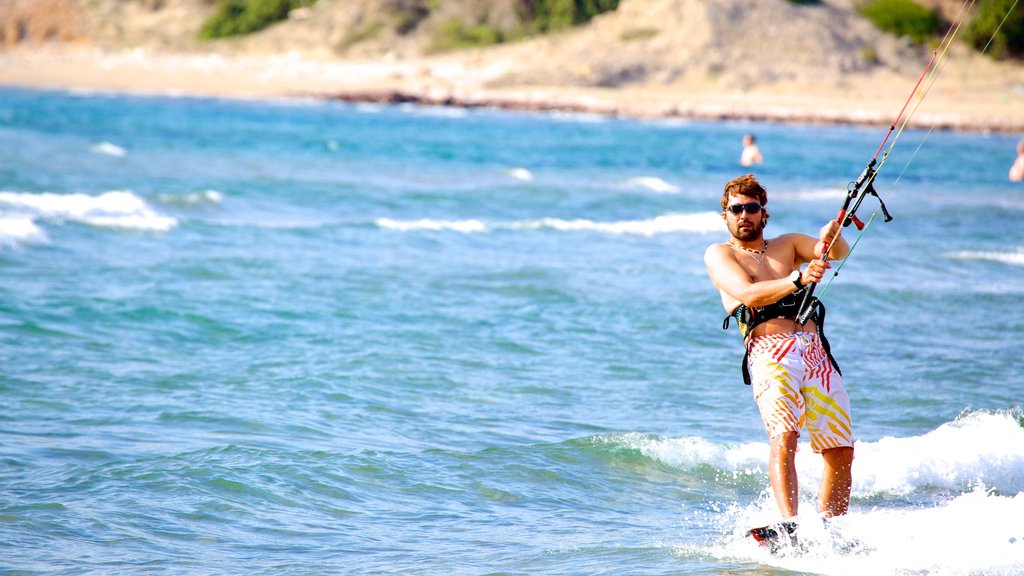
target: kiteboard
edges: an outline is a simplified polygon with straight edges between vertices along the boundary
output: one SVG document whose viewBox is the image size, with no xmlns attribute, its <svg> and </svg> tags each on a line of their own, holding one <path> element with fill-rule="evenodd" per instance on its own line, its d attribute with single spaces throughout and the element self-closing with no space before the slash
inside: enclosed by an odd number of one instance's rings
<svg viewBox="0 0 1024 576">
<path fill-rule="evenodd" d="M 754 539 L 760 547 L 767 549 L 771 554 L 776 555 L 787 549 L 795 550 L 799 550 L 799 546 L 797 538 L 797 523 L 793 521 L 785 521 L 750 529 L 747 534 Z"/>
<path fill-rule="evenodd" d="M 794 521 L 784 521 L 747 530 L 747 534 L 763 549 L 766 549 L 772 556 L 800 556 L 808 553 L 813 549 L 819 549 L 823 546 L 833 554 L 844 556 L 870 553 L 871 549 L 859 540 L 842 535 L 835 527 L 829 528 L 826 523 L 826 533 L 806 539 L 798 539 L 798 524 Z"/>
</svg>

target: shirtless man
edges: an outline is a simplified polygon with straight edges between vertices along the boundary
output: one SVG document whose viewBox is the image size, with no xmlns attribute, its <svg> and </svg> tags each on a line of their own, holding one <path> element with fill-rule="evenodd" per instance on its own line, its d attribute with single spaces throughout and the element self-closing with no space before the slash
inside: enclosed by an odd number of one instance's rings
<svg viewBox="0 0 1024 576">
<path fill-rule="evenodd" d="M 750 166 L 754 164 L 762 164 L 764 161 L 763 157 L 756 143 L 756 137 L 752 134 L 746 134 L 743 138 L 743 147 L 741 152 L 740 161 L 741 165 L 746 166 Z"/>
<path fill-rule="evenodd" d="M 829 258 L 844 259 L 850 250 L 838 223 L 833 220 L 821 228 L 817 238 L 793 232 L 766 240 L 762 234 L 768 220 L 766 191 L 751 174 L 727 182 L 721 201 L 722 212 L 731 237 L 725 242 L 710 245 L 705 252 L 705 263 L 711 280 L 720 293 L 725 310 L 738 319 L 748 353 L 743 368 L 770 439 L 769 480 L 785 527 L 793 532 L 798 511 L 798 483 L 794 457 L 801 428 L 807 427 L 813 452 L 822 454 L 824 465 L 818 496 L 818 510 L 823 519 L 847 513 L 852 482 L 853 441 L 849 398 L 823 332 L 824 308 L 819 304 L 810 320 L 802 327 L 795 320 L 807 284 L 820 281 L 829 265 L 820 258 L 826 241 L 832 240 Z"/>
</svg>

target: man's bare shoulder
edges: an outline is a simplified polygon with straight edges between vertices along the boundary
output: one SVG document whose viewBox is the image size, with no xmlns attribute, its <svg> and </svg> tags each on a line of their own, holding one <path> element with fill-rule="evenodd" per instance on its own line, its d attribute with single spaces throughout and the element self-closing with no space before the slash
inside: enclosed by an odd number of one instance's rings
<svg viewBox="0 0 1024 576">
<path fill-rule="evenodd" d="M 706 248 L 704 255 L 705 262 L 708 263 L 719 260 L 728 256 L 731 252 L 728 243 L 722 242 L 718 242 L 710 245 Z"/>
<path fill-rule="evenodd" d="M 792 232 L 790 233 L 785 233 L 773 238 L 769 242 L 770 245 L 778 246 L 795 247 L 799 244 L 816 241 L 816 239 L 803 233 Z"/>
<path fill-rule="evenodd" d="M 791 232 L 782 234 L 776 237 L 771 240 L 773 242 L 791 242 L 789 243 L 805 240 L 809 238 L 813 239 L 812 237 L 806 234 L 801 233 L 797 232 Z"/>
</svg>

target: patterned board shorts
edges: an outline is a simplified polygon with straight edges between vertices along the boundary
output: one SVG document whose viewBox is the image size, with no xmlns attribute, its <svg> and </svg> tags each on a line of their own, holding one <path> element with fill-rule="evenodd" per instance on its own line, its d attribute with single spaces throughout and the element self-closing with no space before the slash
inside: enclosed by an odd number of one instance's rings
<svg viewBox="0 0 1024 576">
<path fill-rule="evenodd" d="M 812 449 L 817 453 L 832 448 L 853 446 L 850 402 L 841 376 L 831 363 L 816 334 L 811 332 L 760 335 L 751 340 L 748 363 L 752 379 L 753 394 L 769 436 L 773 438 L 785 432 L 798 432 L 805 426 L 810 435 Z"/>
</svg>

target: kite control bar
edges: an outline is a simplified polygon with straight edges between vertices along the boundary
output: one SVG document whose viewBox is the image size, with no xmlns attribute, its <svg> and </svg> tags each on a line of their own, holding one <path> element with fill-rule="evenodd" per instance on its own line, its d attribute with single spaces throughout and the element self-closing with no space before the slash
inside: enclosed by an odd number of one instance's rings
<svg viewBox="0 0 1024 576">
<path fill-rule="evenodd" d="M 847 227 L 852 223 L 860 230 L 864 230 L 865 224 L 855 215 L 866 196 L 871 195 L 878 199 L 886 223 L 893 219 L 873 185 L 876 173 L 876 158 L 872 158 L 856 181 L 850 183 L 844 203 L 835 220 L 843 227 Z M 803 326 L 813 314 L 817 302 L 812 298 L 817 282 L 809 284 L 800 307 L 800 312 L 795 320 Z M 831 245 L 841 231 L 840 229 L 828 242 L 824 243 L 821 258 L 824 262 L 828 262 Z"/>
</svg>

